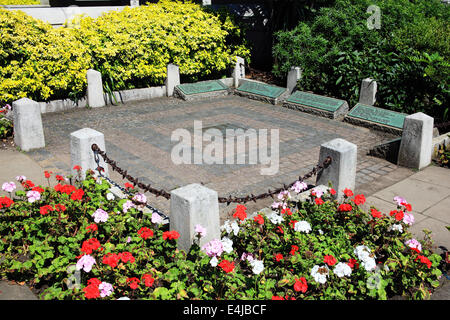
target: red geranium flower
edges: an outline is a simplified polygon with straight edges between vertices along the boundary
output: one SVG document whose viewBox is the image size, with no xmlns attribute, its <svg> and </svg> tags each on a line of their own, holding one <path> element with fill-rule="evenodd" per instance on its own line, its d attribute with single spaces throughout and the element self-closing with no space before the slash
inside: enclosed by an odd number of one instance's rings
<svg viewBox="0 0 450 320">
<path fill-rule="evenodd" d="M 281 234 L 284 234 L 284 231 L 282 227 L 280 226 L 278 226 L 277 229 Z"/>
<path fill-rule="evenodd" d="M 402 204 L 405 208 L 406 211 L 412 211 L 412 207 L 411 204 L 406 203 L 402 203 Z"/>
<path fill-rule="evenodd" d="M 291 208 L 286 208 L 281 210 L 281 214 L 286 214 L 290 216 L 292 215 L 292 213 L 290 209 Z"/>
<path fill-rule="evenodd" d="M 60 204 L 56 204 L 55 207 L 56 211 L 61 212 L 62 212 L 66 211 L 66 207 L 64 205 Z"/>
<path fill-rule="evenodd" d="M 234 218 L 237 218 L 241 220 L 242 222 L 247 217 L 246 210 L 245 212 L 246 208 L 244 205 L 237 205 L 235 211 L 235 213 L 233 215 Z"/>
<path fill-rule="evenodd" d="M 294 290 L 298 292 L 301 291 L 303 293 L 305 293 L 306 292 L 308 288 L 306 279 L 303 277 L 299 278 L 301 279 L 295 279 L 294 288 Z"/>
<path fill-rule="evenodd" d="M 111 268 L 115 268 L 118 264 L 120 260 L 120 256 L 114 253 L 108 253 L 104 256 L 103 257 L 102 262 L 105 264 L 109 265 Z"/>
<path fill-rule="evenodd" d="M 11 205 L 15 203 L 14 202 L 13 200 L 6 196 L 2 197 L 0 197 L 0 209 L 4 207 L 7 208 L 11 206 Z"/>
<path fill-rule="evenodd" d="M 344 195 L 347 197 L 352 197 L 353 195 L 353 194 L 352 190 L 351 190 L 347 188 L 343 190 Z"/>
<path fill-rule="evenodd" d="M 124 184 L 124 185 L 126 189 L 134 189 L 134 188 L 133 184 L 127 182 L 127 183 Z"/>
<path fill-rule="evenodd" d="M 142 281 L 143 281 L 146 287 L 151 287 L 154 283 L 155 279 L 151 276 L 153 275 L 148 274 L 144 274 L 142 277 Z"/>
<path fill-rule="evenodd" d="M 382 213 L 373 208 L 372 207 L 371 212 L 372 216 L 375 218 L 380 218 L 382 217 Z"/>
<path fill-rule="evenodd" d="M 283 260 L 283 255 L 279 253 L 275 255 L 275 260 L 278 262 L 282 260 Z"/>
<path fill-rule="evenodd" d="M 51 172 L 47 171 L 44 171 L 44 175 L 46 179 L 47 177 L 47 179 L 51 177 L 52 172 L 50 171 Z"/>
<path fill-rule="evenodd" d="M 272 299 L 270 300 L 285 300 L 284 297 L 276 296 L 272 296 Z"/>
<path fill-rule="evenodd" d="M 430 269 L 432 265 L 432 262 L 426 257 L 422 255 L 418 255 L 418 256 L 415 260 L 419 259 L 421 263 L 423 263 Z"/>
<path fill-rule="evenodd" d="M 325 203 L 324 202 L 321 198 L 315 198 L 315 202 L 317 205 L 321 205 Z"/>
<path fill-rule="evenodd" d="M 153 231 L 147 227 L 142 227 L 138 232 L 138 234 L 141 238 L 146 239 L 150 238 L 148 237 L 153 237 Z"/>
<path fill-rule="evenodd" d="M 40 208 L 40 213 L 41 215 L 45 215 L 49 213 L 50 211 L 54 211 L 53 207 L 49 205 L 45 205 L 41 207 Z"/>
<path fill-rule="evenodd" d="M 402 211 L 397 211 L 396 215 L 395 213 L 395 218 L 397 221 L 401 221 L 402 220 L 404 216 L 404 212 Z"/>
<path fill-rule="evenodd" d="M 84 241 L 82 245 L 81 251 L 85 253 L 86 254 L 90 254 L 94 251 L 98 249 L 101 245 L 99 241 L 95 238 L 91 238 L 91 239 Z"/>
<path fill-rule="evenodd" d="M 351 211 L 353 209 L 352 205 L 347 203 L 342 203 L 344 204 L 341 204 L 338 208 L 339 211 L 346 212 Z"/>
<path fill-rule="evenodd" d="M 162 234 L 163 240 L 170 239 L 168 240 L 173 240 L 178 239 L 180 235 L 179 234 L 177 231 L 165 231 L 167 232 L 163 232 L 163 236 Z"/>
<path fill-rule="evenodd" d="M 362 194 L 358 195 L 357 194 L 353 200 L 356 205 L 360 205 L 364 204 L 366 200 L 364 195 Z"/>
<path fill-rule="evenodd" d="M 260 215 L 258 215 L 254 217 L 254 221 L 261 225 L 264 224 L 264 218 Z"/>
<path fill-rule="evenodd" d="M 359 265 L 360 264 L 358 264 L 356 259 L 349 259 L 349 262 L 347 262 L 347 265 L 351 267 L 352 269 L 356 266 L 358 269 Z"/>
<path fill-rule="evenodd" d="M 55 177 L 57 181 L 64 181 L 65 180 L 63 176 L 59 175 L 56 175 Z"/>
<path fill-rule="evenodd" d="M 291 248 L 290 254 L 292 255 L 296 254 L 294 253 L 299 250 L 299 247 L 296 245 L 292 245 Z"/>
<path fill-rule="evenodd" d="M 329 255 L 325 255 L 324 258 L 324 263 L 328 264 L 329 266 L 333 266 L 338 261 L 333 257 L 335 256 Z"/>
<path fill-rule="evenodd" d="M 329 192 L 330 192 L 331 195 L 335 195 L 336 193 L 335 189 L 331 188 Z"/>
<path fill-rule="evenodd" d="M 27 181 L 23 182 L 22 183 L 23 188 L 28 189 L 29 189 L 35 186 L 33 182 L 30 180 L 25 180 Z"/>
<path fill-rule="evenodd" d="M 81 200 L 84 194 L 84 191 L 82 189 L 78 189 L 74 191 L 71 196 L 71 200 L 75 201 L 77 200 Z"/>
<path fill-rule="evenodd" d="M 88 232 L 94 232 L 98 230 L 98 226 L 94 223 L 93 223 L 86 227 L 86 230 L 88 230 Z"/>
<path fill-rule="evenodd" d="M 235 266 L 234 267 L 234 263 L 224 259 L 217 265 L 220 267 L 227 273 L 229 273 L 233 271 Z"/>
<path fill-rule="evenodd" d="M 133 263 L 135 262 L 135 258 L 133 256 L 130 252 L 123 252 L 119 254 L 120 259 L 125 263 L 129 262 Z"/>
<path fill-rule="evenodd" d="M 98 286 L 102 282 L 96 278 L 91 278 L 93 279 L 88 280 L 88 286 L 86 286 L 83 290 L 87 299 L 94 299 L 100 297 L 100 294 Z"/>
<path fill-rule="evenodd" d="M 72 168 L 77 171 L 81 170 L 81 167 L 78 165 L 76 165 Z"/>
<path fill-rule="evenodd" d="M 34 191 L 36 191 L 40 193 L 43 193 L 44 191 L 44 189 L 38 186 L 33 187 L 31 190 Z"/>
<path fill-rule="evenodd" d="M 140 280 L 138 278 L 134 277 L 130 278 L 126 278 L 128 279 L 126 280 L 130 287 L 130 288 L 134 290 L 138 288 L 139 286 Z"/>
</svg>

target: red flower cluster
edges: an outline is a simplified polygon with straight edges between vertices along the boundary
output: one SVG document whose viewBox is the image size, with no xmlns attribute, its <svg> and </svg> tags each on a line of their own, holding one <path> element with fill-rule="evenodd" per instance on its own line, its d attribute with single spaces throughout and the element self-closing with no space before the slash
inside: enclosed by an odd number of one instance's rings
<svg viewBox="0 0 450 320">
<path fill-rule="evenodd" d="M 66 211 L 66 207 L 64 205 L 60 204 L 56 204 L 55 207 L 56 211 L 58 212 L 62 212 Z"/>
<path fill-rule="evenodd" d="M 81 170 L 81 167 L 78 165 L 76 165 L 72 168 L 77 171 Z"/>
<path fill-rule="evenodd" d="M 426 257 L 422 255 L 418 255 L 416 259 L 414 260 L 417 261 L 419 259 L 421 263 L 425 264 L 426 266 L 427 264 L 428 269 L 430 269 L 432 265 L 432 262 Z"/>
<path fill-rule="evenodd" d="M 133 184 L 127 182 L 127 183 L 124 184 L 124 185 L 126 189 L 134 189 L 134 188 Z"/>
<path fill-rule="evenodd" d="M 254 221 L 261 225 L 264 224 L 264 218 L 260 215 L 258 215 L 254 217 Z"/>
<path fill-rule="evenodd" d="M 98 226 L 94 223 L 93 223 L 86 227 L 86 230 L 88 230 L 88 232 L 94 232 L 98 230 Z"/>
<path fill-rule="evenodd" d="M 356 259 L 349 259 L 349 262 L 347 262 L 347 265 L 353 269 L 356 266 L 357 269 L 359 266 L 359 264 L 358 264 Z"/>
<path fill-rule="evenodd" d="M 120 260 L 120 256 L 114 253 L 108 253 L 104 256 L 103 257 L 102 262 L 105 264 L 109 265 L 111 268 L 115 268 L 118 264 Z"/>
<path fill-rule="evenodd" d="M 141 238 L 146 239 L 150 238 L 148 237 L 153 237 L 154 234 L 152 230 L 147 227 L 142 227 L 138 232 L 138 234 Z"/>
<path fill-rule="evenodd" d="M 392 210 L 391 212 L 390 210 L 390 216 L 394 216 L 397 221 L 401 221 L 402 220 L 404 216 L 404 212 L 400 210 L 401 211 L 396 210 Z"/>
<path fill-rule="evenodd" d="M 365 203 L 366 199 L 364 195 L 362 194 L 358 195 L 357 194 L 353 200 L 353 202 L 357 205 L 361 205 Z"/>
<path fill-rule="evenodd" d="M 295 279 L 294 288 L 294 290 L 298 292 L 301 291 L 303 293 L 305 293 L 307 291 L 308 287 L 306 279 L 303 277 L 302 277 L 298 279 Z"/>
<path fill-rule="evenodd" d="M 164 239 L 162 240 L 170 239 L 168 240 L 173 240 L 178 239 L 180 235 L 179 234 L 177 231 L 165 231 L 167 232 L 163 232 L 162 238 Z"/>
<path fill-rule="evenodd" d="M 237 218 L 241 220 L 242 222 L 247 217 L 246 210 L 247 208 L 243 205 L 237 205 L 235 211 L 235 213 L 233 215 L 234 218 Z"/>
<path fill-rule="evenodd" d="M 84 194 L 84 191 L 82 189 L 78 189 L 74 191 L 71 196 L 71 200 L 75 201 L 77 200 L 81 200 Z"/>
<path fill-rule="evenodd" d="M 279 253 L 275 255 L 275 260 L 278 262 L 282 260 L 283 260 L 283 255 Z"/>
<path fill-rule="evenodd" d="M 44 171 L 44 174 L 45 178 L 49 179 L 51 176 L 51 174 L 54 172 L 48 171 Z"/>
<path fill-rule="evenodd" d="M 40 207 L 40 213 L 41 215 L 45 215 L 52 211 L 54 211 L 54 208 L 52 206 L 48 205 L 43 205 L 45 206 Z"/>
<path fill-rule="evenodd" d="M 290 209 L 291 208 L 286 208 L 281 210 L 281 214 L 286 214 L 290 216 L 292 215 L 292 213 Z"/>
<path fill-rule="evenodd" d="M 329 191 L 331 195 L 335 195 L 336 194 L 336 190 L 332 188 L 329 190 Z"/>
<path fill-rule="evenodd" d="M 65 180 L 63 176 L 59 175 L 56 175 L 55 177 L 57 181 L 64 181 Z"/>
<path fill-rule="evenodd" d="M 347 203 L 342 203 L 344 204 L 341 204 L 338 208 L 339 211 L 344 212 L 348 212 L 352 210 L 353 209 L 352 205 Z"/>
<path fill-rule="evenodd" d="M 34 191 L 36 191 L 40 193 L 43 193 L 44 191 L 44 189 L 38 186 L 33 187 L 31 190 Z"/>
<path fill-rule="evenodd" d="M 325 255 L 324 258 L 324 263 L 328 264 L 329 266 L 333 266 L 338 261 L 333 257 L 335 256 L 329 255 Z"/>
<path fill-rule="evenodd" d="M 153 275 L 148 274 L 144 274 L 142 277 L 142 281 L 143 281 L 146 287 L 151 287 L 154 283 L 155 279 L 151 276 Z"/>
<path fill-rule="evenodd" d="M 343 190 L 344 195 L 347 197 L 352 197 L 353 195 L 353 194 L 352 190 L 351 190 L 347 188 Z"/>
<path fill-rule="evenodd" d="M 85 292 L 85 297 L 88 299 L 94 299 L 100 297 L 99 285 L 101 284 L 101 281 L 96 278 L 92 278 L 87 281 L 87 285 L 88 284 L 83 290 L 84 294 Z"/>
<path fill-rule="evenodd" d="M 69 195 L 77 189 L 75 186 L 66 184 L 64 185 L 59 184 L 55 185 L 54 190 L 58 192 L 65 193 L 68 195 Z"/>
<path fill-rule="evenodd" d="M 371 215 L 375 218 L 382 218 L 382 213 L 373 208 L 371 210 Z"/>
<path fill-rule="evenodd" d="M 129 262 L 133 263 L 135 262 L 135 258 L 133 256 L 130 252 L 121 252 L 123 253 L 119 253 L 119 256 L 123 263 L 125 263 Z"/>
<path fill-rule="evenodd" d="M 324 202 L 321 198 L 315 198 L 315 202 L 317 205 L 321 205 L 325 203 Z"/>
<path fill-rule="evenodd" d="M 140 287 L 139 286 L 140 281 L 139 279 L 135 277 L 130 277 L 132 278 L 127 278 L 127 284 L 129 284 L 130 288 L 134 290 Z"/>
<path fill-rule="evenodd" d="M 34 187 L 35 186 L 33 182 L 30 180 L 25 180 L 27 181 L 22 181 L 21 183 L 24 189 L 30 189 Z"/>
<path fill-rule="evenodd" d="M 299 250 L 299 247 L 296 245 L 292 245 L 291 248 L 290 254 L 293 255 Z"/>
<path fill-rule="evenodd" d="M 234 263 L 224 259 L 217 265 L 220 267 L 227 273 L 229 273 L 233 271 L 235 266 Z"/>
<path fill-rule="evenodd" d="M 7 208 L 9 208 L 13 203 L 14 205 L 14 201 L 8 197 L 6 196 L 2 197 L 0 197 L 0 209 L 4 207 Z"/>
<path fill-rule="evenodd" d="M 94 251 L 98 249 L 101 245 L 99 241 L 95 238 L 91 238 L 91 239 L 84 241 L 81 248 L 81 251 L 86 254 L 90 254 Z"/>
</svg>

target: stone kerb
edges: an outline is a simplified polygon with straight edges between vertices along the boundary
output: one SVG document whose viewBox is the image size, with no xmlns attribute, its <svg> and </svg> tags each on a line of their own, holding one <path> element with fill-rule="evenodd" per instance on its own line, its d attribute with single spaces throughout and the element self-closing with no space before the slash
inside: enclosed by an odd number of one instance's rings
<svg viewBox="0 0 450 320">
<path fill-rule="evenodd" d="M 434 119 L 426 114 L 419 112 L 405 117 L 402 136 L 398 158 L 398 165 L 410 168 L 419 169 L 419 170 L 427 166 L 431 163 L 432 151 L 433 131 Z"/>
<path fill-rule="evenodd" d="M 361 84 L 359 100 L 359 103 L 367 105 L 372 106 L 374 105 L 376 101 L 377 83 L 376 81 L 370 78 L 367 78 L 362 80 Z"/>
<path fill-rule="evenodd" d="M 37 102 L 27 98 L 23 98 L 13 102 L 12 105 L 13 109 L 14 137 L 14 143 L 24 151 L 29 151 L 31 150 L 45 147 L 45 139 L 43 129 L 40 106 Z"/>
<path fill-rule="evenodd" d="M 329 166 L 318 173 L 316 181 L 316 185 L 328 185 L 330 182 L 332 186 L 337 192 L 337 199 L 339 200 L 343 199 L 343 191 L 346 187 L 354 191 L 356 178 L 357 152 L 357 146 L 343 139 L 337 138 L 321 145 L 319 159 L 319 163 L 322 163 L 329 156 L 333 159 Z"/>
<path fill-rule="evenodd" d="M 94 157 L 94 154 L 91 148 L 92 144 L 97 144 L 101 150 L 106 151 L 105 145 L 105 141 L 103 133 L 97 131 L 89 128 L 83 128 L 70 134 L 71 169 L 74 176 L 77 176 L 77 171 L 72 168 L 76 165 L 81 166 L 81 178 L 84 179 L 86 170 L 91 169 L 95 171 L 97 170 L 97 164 Z M 103 175 L 107 177 L 109 176 L 108 171 L 108 165 L 104 162 L 103 158 L 99 155 L 100 165 L 104 170 Z"/>
<path fill-rule="evenodd" d="M 200 239 L 199 245 L 201 246 L 214 239 L 220 239 L 220 224 L 219 211 L 218 196 L 217 192 L 199 184 L 191 184 L 171 191 L 170 208 L 170 229 L 179 232 L 180 236 L 178 240 L 178 248 L 187 252 L 193 243 L 196 235 L 194 227 L 198 224 L 206 229 L 206 236 Z"/>
</svg>

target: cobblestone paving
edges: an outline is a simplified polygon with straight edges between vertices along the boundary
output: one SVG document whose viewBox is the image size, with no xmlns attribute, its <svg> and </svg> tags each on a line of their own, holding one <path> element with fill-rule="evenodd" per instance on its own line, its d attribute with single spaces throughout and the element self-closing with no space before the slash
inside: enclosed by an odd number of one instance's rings
<svg viewBox="0 0 450 320">
<path fill-rule="evenodd" d="M 390 140 L 392 136 L 339 121 L 328 119 L 289 109 L 235 96 L 192 102 L 186 102 L 172 98 L 165 98 L 94 109 L 75 109 L 62 113 L 43 114 L 44 131 L 47 147 L 28 154 L 43 167 L 54 172 L 70 174 L 70 133 L 79 129 L 88 127 L 104 133 L 108 156 L 117 161 L 118 165 L 140 180 L 169 190 L 191 183 L 202 183 L 218 192 L 219 196 L 257 194 L 293 181 L 317 164 L 321 144 L 335 138 L 343 138 L 358 145 L 357 188 L 370 183 L 394 171 L 397 167 L 389 162 L 366 155 L 369 149 L 380 142 Z M 175 165 L 171 159 L 171 150 L 178 142 L 171 142 L 171 133 L 178 128 L 183 128 L 193 132 L 194 120 L 202 120 L 203 127 L 268 129 L 270 139 L 270 129 L 279 129 L 280 142 L 279 147 L 280 158 L 278 174 L 271 176 L 260 174 L 260 169 L 267 166 L 247 164 L 187 164 Z M 147 195 L 154 206 L 169 214 L 169 201 Z M 272 198 L 247 205 L 249 212 L 271 205 Z M 234 207 L 223 205 L 221 209 L 222 221 Z M 110 170 L 111 177 L 116 181 L 123 183 L 122 179 L 115 173 Z M 204 147 L 209 143 L 203 142 Z"/>
</svg>

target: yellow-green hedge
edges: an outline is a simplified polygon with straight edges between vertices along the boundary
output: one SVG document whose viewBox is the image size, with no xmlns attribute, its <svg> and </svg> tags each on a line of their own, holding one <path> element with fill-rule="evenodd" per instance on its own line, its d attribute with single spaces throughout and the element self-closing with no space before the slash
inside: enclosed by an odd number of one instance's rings
<svg viewBox="0 0 450 320">
<path fill-rule="evenodd" d="M 0 0 L 0 5 L 38 5 L 40 4 L 40 0 Z"/>
<path fill-rule="evenodd" d="M 143 87 L 163 84 L 166 74 L 166 64 L 173 63 L 179 65 L 182 78 L 186 81 L 193 81 L 227 74 L 234 55 L 249 56 L 249 50 L 241 43 L 229 43 L 230 34 L 234 36 L 240 31 L 228 17 L 223 23 L 215 15 L 203 11 L 201 5 L 163 0 L 158 3 L 134 8 L 127 7 L 122 11 L 109 12 L 96 19 L 88 17 L 81 17 L 68 24 L 73 27 L 53 29 L 50 25 L 37 20 L 17 11 L 0 10 L 0 100 L 11 101 L 24 96 L 39 100 L 68 97 L 75 94 L 84 93 L 86 83 L 85 74 L 87 69 L 91 68 L 101 71 L 104 81 L 114 85 L 115 89 Z"/>
</svg>

